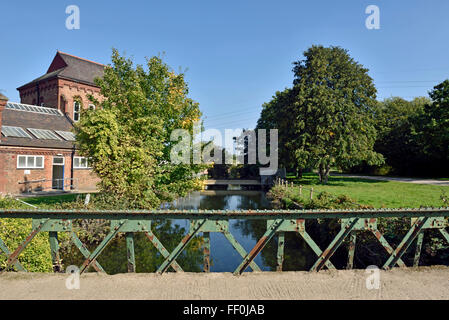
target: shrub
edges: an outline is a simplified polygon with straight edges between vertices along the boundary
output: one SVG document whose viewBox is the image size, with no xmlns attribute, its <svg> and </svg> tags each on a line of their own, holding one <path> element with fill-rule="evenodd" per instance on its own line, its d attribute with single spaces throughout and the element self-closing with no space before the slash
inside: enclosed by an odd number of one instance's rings
<svg viewBox="0 0 449 320">
<path fill-rule="evenodd" d="M 48 238 L 48 233 L 39 233 L 19 256 L 19 261 L 27 271 L 34 272 L 52 272 L 52 263 L 49 243 Z M 19 246 L 32 230 L 31 223 L 31 219 L 13 219 L 0 219 L 0 237 L 5 243 L 11 253 Z M 28 208 L 19 202 L 11 198 L 5 197 L 7 198 L 0 198 L 0 209 L 9 209 Z M 0 269 L 5 269 L 7 259 L 4 252 L 0 252 Z"/>
</svg>

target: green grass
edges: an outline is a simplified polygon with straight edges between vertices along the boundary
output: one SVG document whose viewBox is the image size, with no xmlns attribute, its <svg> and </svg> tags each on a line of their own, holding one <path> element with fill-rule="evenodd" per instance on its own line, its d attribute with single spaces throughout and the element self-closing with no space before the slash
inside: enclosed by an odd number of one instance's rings
<svg viewBox="0 0 449 320">
<path fill-rule="evenodd" d="M 63 194 L 65 195 L 49 196 L 42 196 L 38 197 L 22 198 L 21 200 L 33 205 L 38 206 L 50 206 L 66 202 L 71 202 L 75 201 L 78 197 L 82 197 L 83 200 L 85 196 L 84 194 Z"/>
<path fill-rule="evenodd" d="M 302 180 L 300 180 L 291 176 L 287 177 L 289 181 L 293 181 L 297 185 L 301 184 L 306 188 L 314 187 L 314 195 L 324 191 L 336 196 L 344 194 L 350 197 L 361 204 L 371 205 L 377 208 L 385 207 L 388 208 L 395 208 L 406 207 L 410 208 L 429 207 L 440 207 L 445 205 L 440 198 L 444 191 L 449 196 L 449 187 L 445 186 L 423 185 L 399 182 L 381 181 L 344 177 L 330 177 L 327 185 L 321 185 L 316 174 L 309 173 L 304 175 Z M 303 194 L 309 194 L 310 190 L 303 190 Z"/>
</svg>

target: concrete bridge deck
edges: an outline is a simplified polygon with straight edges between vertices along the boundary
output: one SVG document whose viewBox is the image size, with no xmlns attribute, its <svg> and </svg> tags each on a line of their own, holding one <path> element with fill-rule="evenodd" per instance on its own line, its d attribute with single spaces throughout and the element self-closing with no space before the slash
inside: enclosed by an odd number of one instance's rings
<svg viewBox="0 0 449 320">
<path fill-rule="evenodd" d="M 123 274 L 111 276 L 93 273 L 80 276 L 80 290 L 68 290 L 65 285 L 67 276 L 63 274 L 11 273 L 0 274 L 0 299 L 136 299 L 169 300 L 187 299 L 200 300 L 221 300 L 260 299 L 266 300 L 341 299 L 449 299 L 449 267 L 423 267 L 421 268 L 394 269 L 390 271 L 380 271 L 380 289 L 367 290 L 366 283 L 369 274 L 362 270 L 347 270 L 315 272 L 247 273 L 239 277 L 226 273 L 195 274 L 191 273 L 170 273 L 162 275 L 152 274 Z"/>
<path fill-rule="evenodd" d="M 224 180 L 205 180 L 205 185 L 261 185 L 261 182 L 258 180 L 232 179 L 226 180 L 222 179 Z"/>
</svg>

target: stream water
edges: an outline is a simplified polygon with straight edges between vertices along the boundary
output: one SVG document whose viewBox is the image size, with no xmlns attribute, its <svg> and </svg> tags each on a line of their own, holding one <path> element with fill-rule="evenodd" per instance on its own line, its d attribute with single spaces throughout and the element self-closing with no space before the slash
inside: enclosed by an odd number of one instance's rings
<svg viewBox="0 0 449 320">
<path fill-rule="evenodd" d="M 183 209 L 237 210 L 256 209 L 270 209 L 270 204 L 263 191 L 231 191 L 210 191 L 198 192 L 191 194 L 188 198 L 181 199 L 174 204 L 176 208 Z M 211 259 L 211 272 L 233 272 L 241 262 L 242 258 L 221 233 L 210 233 Z M 230 220 L 229 223 L 230 232 L 248 253 L 254 246 L 258 240 L 253 232 L 249 231 L 246 225 L 249 222 L 245 220 Z M 263 271 L 271 270 L 272 268 L 264 262 L 261 255 L 254 260 Z M 180 224 L 188 230 L 187 221 L 182 221 Z"/>
</svg>

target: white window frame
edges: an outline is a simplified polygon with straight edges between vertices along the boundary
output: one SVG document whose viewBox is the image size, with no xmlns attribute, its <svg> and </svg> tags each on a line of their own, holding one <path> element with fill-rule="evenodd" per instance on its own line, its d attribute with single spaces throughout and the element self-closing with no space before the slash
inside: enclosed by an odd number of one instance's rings
<svg viewBox="0 0 449 320">
<path fill-rule="evenodd" d="M 89 159 L 85 157 L 77 156 L 75 156 L 73 162 L 73 168 L 76 169 L 91 169 L 91 167 L 89 165 Z M 81 163 L 81 159 L 86 159 L 86 166 L 82 166 L 80 165 Z M 75 159 L 79 159 L 78 161 L 79 165 L 77 167 L 75 164 Z"/>
<path fill-rule="evenodd" d="M 61 156 L 53 156 L 53 163 L 52 163 L 53 165 L 64 166 L 65 164 L 65 157 Z M 55 163 L 55 158 L 60 159 L 64 160 L 61 162 L 63 163 Z"/>
<path fill-rule="evenodd" d="M 17 169 L 44 169 L 45 163 L 45 158 L 44 156 L 26 155 L 18 155 L 17 158 Z M 34 166 L 32 167 L 28 166 L 28 158 L 32 158 L 30 157 L 34 157 Z M 25 157 L 25 166 L 20 166 L 19 162 L 19 158 L 21 157 Z M 42 166 L 36 166 L 37 161 L 37 158 L 41 158 L 42 160 Z"/>
<path fill-rule="evenodd" d="M 89 110 L 95 110 L 96 108 L 97 107 L 93 104 L 89 104 Z"/>
<path fill-rule="evenodd" d="M 73 120 L 74 122 L 78 122 L 80 119 L 82 106 L 81 102 L 77 101 L 74 101 L 73 108 Z M 79 106 L 79 112 L 78 110 L 77 112 L 75 107 L 77 103 Z M 78 116 L 78 120 L 75 120 L 75 114 L 79 115 Z"/>
</svg>

